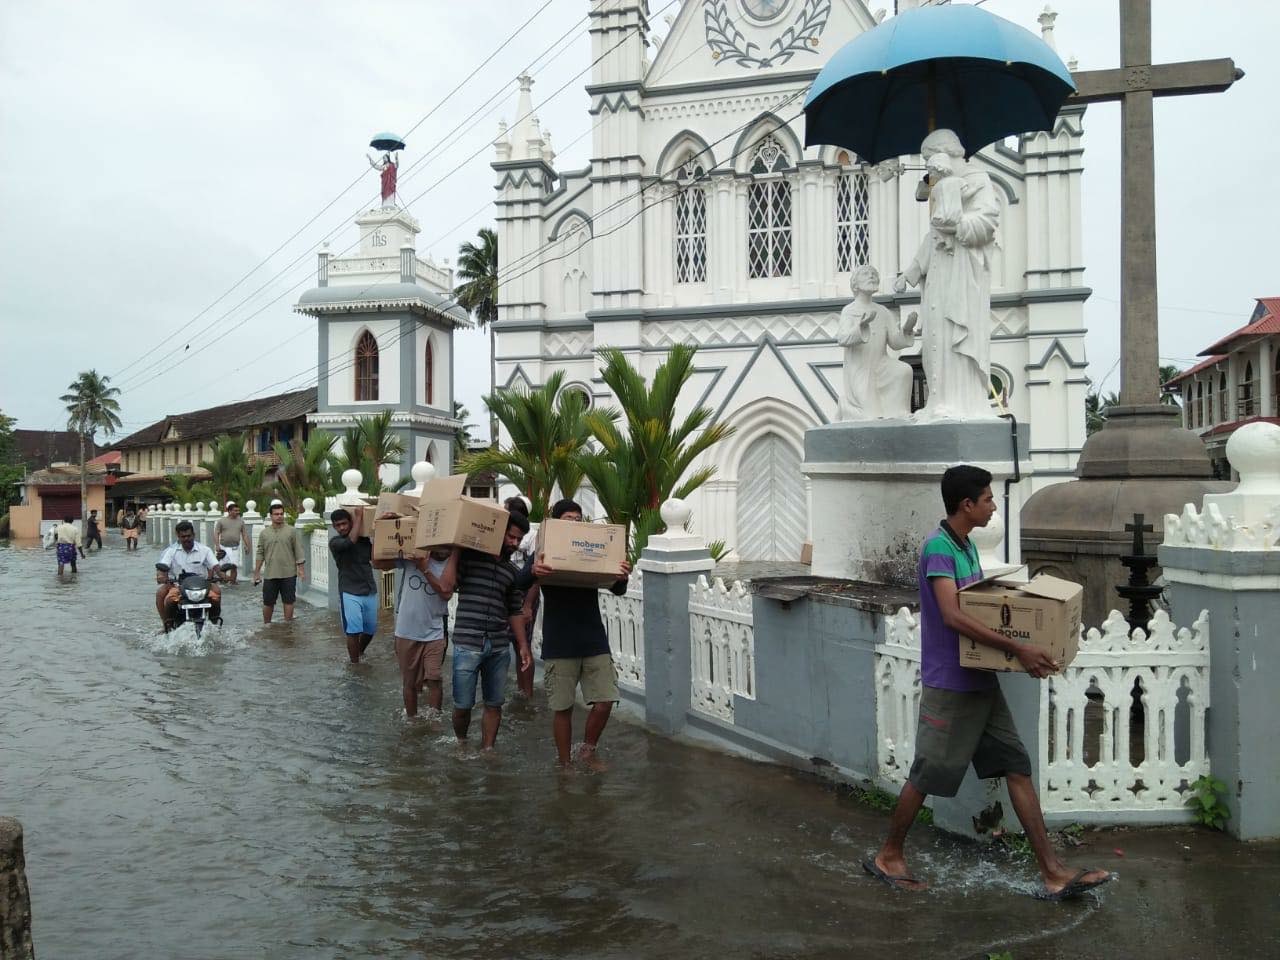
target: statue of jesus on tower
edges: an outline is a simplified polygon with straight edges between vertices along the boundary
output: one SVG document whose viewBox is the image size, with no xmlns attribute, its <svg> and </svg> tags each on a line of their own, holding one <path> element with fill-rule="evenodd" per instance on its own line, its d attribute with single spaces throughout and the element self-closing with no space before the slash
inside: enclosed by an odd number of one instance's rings
<svg viewBox="0 0 1280 960">
<path fill-rule="evenodd" d="M 397 164 L 391 153 L 383 153 L 382 159 L 375 161 L 372 156 L 367 155 L 369 161 L 372 168 L 380 172 L 381 178 L 381 198 L 383 207 L 394 206 L 394 197 L 396 192 L 397 170 Z"/>
</svg>

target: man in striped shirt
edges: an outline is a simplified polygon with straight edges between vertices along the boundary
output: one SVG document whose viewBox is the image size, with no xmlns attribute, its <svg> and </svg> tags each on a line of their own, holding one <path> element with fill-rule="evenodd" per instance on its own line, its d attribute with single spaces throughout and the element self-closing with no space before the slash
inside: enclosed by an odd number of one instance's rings
<svg viewBox="0 0 1280 960">
<path fill-rule="evenodd" d="M 460 743 L 466 741 L 479 682 L 484 703 L 482 722 L 482 749 L 493 749 L 500 726 L 510 657 L 510 634 L 515 636 L 519 662 L 525 670 L 533 664 L 523 613 L 523 593 L 516 581 L 522 574 L 509 560 L 529 528 L 529 521 L 519 513 L 511 512 L 500 557 L 455 547 L 439 581 L 444 592 L 455 591 L 459 596 L 453 631 L 453 728 Z"/>
<path fill-rule="evenodd" d="M 1114 878 L 1106 870 L 1068 869 L 1050 842 L 1031 775 L 1032 767 L 994 673 L 960 666 L 958 650 L 961 636 L 1016 656 L 1029 676 L 1040 679 L 1058 671 L 1059 665 L 1046 651 L 998 633 L 961 611 L 958 591 L 983 579 L 977 550 L 969 536 L 974 527 L 985 527 L 995 512 L 991 473 L 979 467 L 963 465 L 947 469 L 940 484 L 946 517 L 922 547 L 918 571 L 920 588 L 921 690 L 915 757 L 891 819 L 889 836 L 875 857 L 862 863 L 867 873 L 894 889 L 917 891 L 927 886 L 909 873 L 903 851 L 906 835 L 927 796 L 955 797 L 970 764 L 980 779 L 1004 777 L 1015 812 L 1035 853 L 1043 883 L 1036 897 L 1056 901 L 1073 898 Z"/>
</svg>

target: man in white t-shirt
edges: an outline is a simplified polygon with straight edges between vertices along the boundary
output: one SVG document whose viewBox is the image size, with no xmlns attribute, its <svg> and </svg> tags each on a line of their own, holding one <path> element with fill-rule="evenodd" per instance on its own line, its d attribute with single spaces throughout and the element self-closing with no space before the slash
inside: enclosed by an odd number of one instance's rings
<svg viewBox="0 0 1280 960">
<path fill-rule="evenodd" d="M 402 693 L 406 716 L 417 716 L 419 694 L 425 687 L 427 704 L 432 710 L 441 711 L 443 698 L 442 667 L 447 644 L 446 620 L 452 591 L 443 589 L 440 579 L 452 550 L 446 547 L 432 552 L 430 557 L 417 556 L 407 559 L 372 561 L 372 567 L 382 570 L 400 569 L 401 573 L 396 605 L 395 651 L 402 675 Z"/>
</svg>

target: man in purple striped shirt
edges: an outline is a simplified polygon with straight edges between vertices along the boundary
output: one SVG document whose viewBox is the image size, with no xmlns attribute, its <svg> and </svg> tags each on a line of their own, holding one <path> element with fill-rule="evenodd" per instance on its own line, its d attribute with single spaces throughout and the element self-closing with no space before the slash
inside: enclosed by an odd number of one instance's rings
<svg viewBox="0 0 1280 960">
<path fill-rule="evenodd" d="M 961 635 L 1016 656 L 1028 674 L 1040 680 L 1060 668 L 1046 651 L 999 634 L 964 613 L 959 606 L 958 590 L 983 579 L 977 549 L 968 536 L 974 528 L 985 526 L 996 511 L 989 471 L 966 464 L 948 469 L 942 477 L 941 490 L 947 516 L 923 545 L 919 564 L 922 685 L 915 758 L 891 819 L 889 835 L 875 858 L 862 863 L 867 873 L 895 889 L 918 891 L 928 886 L 909 874 L 903 850 L 906 835 L 928 795 L 955 797 L 970 764 L 980 778 L 1005 777 L 1012 804 L 1036 856 L 1043 882 L 1037 898 L 1056 901 L 1074 898 L 1114 878 L 1105 870 L 1072 870 L 1062 862 L 1049 839 L 1032 778 L 1030 761 L 993 673 L 960 666 L 959 645 Z"/>
</svg>

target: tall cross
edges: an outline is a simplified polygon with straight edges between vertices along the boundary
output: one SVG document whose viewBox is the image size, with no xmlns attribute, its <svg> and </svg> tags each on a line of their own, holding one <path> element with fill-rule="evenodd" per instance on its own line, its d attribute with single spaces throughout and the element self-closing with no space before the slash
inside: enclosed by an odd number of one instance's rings
<svg viewBox="0 0 1280 960">
<path fill-rule="evenodd" d="M 1222 92 L 1244 75 L 1229 58 L 1152 65 L 1151 49 L 1151 0 L 1120 0 L 1121 68 L 1072 73 L 1078 92 L 1067 102 L 1084 103 L 1120 101 L 1122 118 L 1121 243 L 1121 405 L 1158 404 L 1160 400 L 1156 263 L 1153 120 L 1153 97 Z"/>
</svg>

